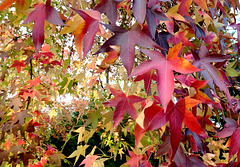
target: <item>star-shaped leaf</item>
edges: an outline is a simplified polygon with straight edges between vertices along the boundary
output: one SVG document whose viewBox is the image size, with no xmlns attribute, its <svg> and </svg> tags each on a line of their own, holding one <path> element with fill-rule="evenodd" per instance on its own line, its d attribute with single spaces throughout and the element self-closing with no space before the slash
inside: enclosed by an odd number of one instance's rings
<svg viewBox="0 0 240 167">
<path fill-rule="evenodd" d="M 18 122 L 19 122 L 19 123 L 22 127 L 25 122 L 25 118 L 28 117 L 33 117 L 31 115 L 27 113 L 29 111 L 27 110 L 22 110 L 24 111 L 17 112 L 12 116 L 14 116 L 13 123 L 14 124 Z"/>
<path fill-rule="evenodd" d="M 210 63 L 215 62 L 222 62 L 231 57 L 231 56 L 219 54 L 207 54 L 208 51 L 204 43 L 203 42 L 200 48 L 199 53 L 193 52 L 193 56 L 195 60 L 193 63 L 194 66 L 204 69 L 204 70 L 199 73 L 206 79 L 204 80 L 209 80 L 208 84 L 215 92 L 215 89 L 213 83 L 213 82 L 218 86 L 221 91 L 224 91 L 227 96 L 229 101 L 231 100 L 230 95 L 227 87 L 220 72 L 219 71 L 215 66 Z"/>
<path fill-rule="evenodd" d="M 34 10 L 31 12 L 23 23 L 27 23 L 35 21 L 35 23 L 33 27 L 33 31 L 32 35 L 36 53 L 38 52 L 44 42 L 44 28 L 45 20 L 46 20 L 51 23 L 57 25 L 65 25 L 61 19 L 59 15 L 57 10 L 51 6 L 51 0 L 47 0 L 46 4 L 42 3 L 35 6 L 35 10 Z"/>
<path fill-rule="evenodd" d="M 72 8 L 75 12 L 79 14 L 85 21 L 83 28 L 81 28 L 82 34 L 85 34 L 83 41 L 83 58 L 85 58 L 85 57 L 92 47 L 93 46 L 94 38 L 96 34 L 96 33 L 100 31 L 99 26 L 99 20 L 92 17 L 82 10 L 77 10 Z"/>
<path fill-rule="evenodd" d="M 146 50 L 147 49 L 141 51 L 152 59 L 151 60 L 145 61 L 135 68 L 135 71 L 128 77 L 139 75 L 141 75 L 153 69 L 157 69 L 158 80 L 157 83 L 158 93 L 164 109 L 166 109 L 168 103 L 172 96 L 174 89 L 174 77 L 173 70 L 184 74 L 200 71 L 201 70 L 195 67 L 189 62 L 186 59 L 178 57 L 178 55 L 180 52 L 182 48 L 182 44 L 181 43 L 179 44 L 174 46 L 173 48 L 169 49 L 168 57 L 166 59 L 159 51 L 155 50 L 156 51 Z"/>
<path fill-rule="evenodd" d="M 113 118 L 113 127 L 115 127 L 121 122 L 124 117 L 126 111 L 133 119 L 136 119 L 137 117 L 137 112 L 133 104 L 136 103 L 143 101 L 144 99 L 140 97 L 134 95 L 126 96 L 125 93 L 120 90 L 118 90 L 109 86 L 109 88 L 111 92 L 115 97 L 106 102 L 102 103 L 107 106 L 116 107 Z"/>
<path fill-rule="evenodd" d="M 152 37 L 155 37 L 156 30 L 157 26 L 159 23 L 159 21 L 165 21 L 170 20 L 163 12 L 160 8 L 162 6 L 156 5 L 155 5 L 150 8 L 150 10 L 147 6 L 147 10 L 146 14 L 147 18 L 147 23 L 149 28 L 150 34 L 151 32 Z"/>
<path fill-rule="evenodd" d="M 239 149 L 240 151 L 240 139 L 239 141 L 240 135 L 240 129 L 238 123 L 233 119 L 225 118 L 226 124 L 223 126 L 225 127 L 219 134 L 214 137 L 219 138 L 225 138 L 229 136 L 231 136 L 230 138 L 229 155 L 229 159 L 230 161 L 234 154 L 236 154 L 238 151 L 237 157 L 240 158 Z"/>
<path fill-rule="evenodd" d="M 37 78 L 27 81 L 30 85 L 31 88 L 33 85 L 38 86 L 42 81 L 41 82 L 40 77 L 37 77 Z"/>
<path fill-rule="evenodd" d="M 16 67 L 19 74 L 21 72 L 21 68 L 24 67 L 26 67 L 25 62 L 24 60 L 21 61 L 15 60 L 12 66 L 10 67 Z"/>
<path fill-rule="evenodd" d="M 93 9 L 96 10 L 97 10 L 102 13 L 106 13 L 107 16 L 109 20 L 112 24 L 115 24 L 117 19 L 117 6 L 119 2 L 120 1 L 112 0 L 101 0 L 99 4 Z"/>
<path fill-rule="evenodd" d="M 136 19 L 140 25 L 142 25 L 145 19 L 146 13 L 146 0 L 133 0 L 133 13 L 136 18 Z"/>
<path fill-rule="evenodd" d="M 99 158 L 99 156 L 95 155 L 87 155 L 87 157 L 82 161 L 80 165 L 85 165 L 85 167 L 91 167 L 93 165 L 97 158 Z"/>
<path fill-rule="evenodd" d="M 172 158 L 173 158 L 177 150 L 179 144 L 181 140 L 182 128 L 182 123 L 183 123 L 192 131 L 204 137 L 208 137 L 207 136 L 200 125 L 199 124 L 197 120 L 190 111 L 189 109 L 195 106 L 201 102 L 197 100 L 193 99 L 188 96 L 178 101 L 175 105 L 171 100 L 168 105 L 167 110 L 165 113 L 160 111 L 153 117 L 147 129 L 148 130 L 152 130 L 157 129 L 161 127 L 166 124 L 166 121 L 169 121 L 170 126 L 171 138 L 171 146 L 173 151 L 172 154 Z"/>
<path fill-rule="evenodd" d="M 206 0 L 181 0 L 181 3 L 179 9 L 179 14 L 181 14 L 183 16 L 187 14 L 192 3 L 192 1 L 193 1 L 199 6 L 207 11 L 209 11 L 208 8 L 206 1 Z"/>
<path fill-rule="evenodd" d="M 200 88 L 204 87 L 208 82 L 209 81 L 205 80 L 203 81 L 196 81 L 191 84 L 191 88 L 192 87 L 195 89 L 196 93 L 193 97 L 194 98 L 198 100 L 202 101 L 202 103 L 212 104 L 216 103 L 210 99 L 207 95 L 200 90 Z"/>
<path fill-rule="evenodd" d="M 153 80 L 157 81 L 157 75 L 153 73 L 155 72 L 152 70 L 150 71 L 149 71 L 141 75 L 138 75 L 135 79 L 134 81 L 139 81 L 144 80 L 144 84 L 147 94 L 149 94 L 149 90 L 151 85 L 151 80 Z"/>
<path fill-rule="evenodd" d="M 135 45 L 138 45 L 147 48 L 156 48 L 161 49 L 161 47 L 154 42 L 145 32 L 141 30 L 139 26 L 135 26 L 128 30 L 125 29 L 117 26 L 105 25 L 108 29 L 115 33 L 115 35 L 108 39 L 95 54 L 99 53 L 108 52 L 112 50 L 111 45 L 117 45 L 121 46 L 121 49 L 120 56 L 122 60 L 123 64 L 127 71 L 128 75 L 130 75 L 134 63 L 135 55 Z"/>
<path fill-rule="evenodd" d="M 75 165 L 78 160 L 80 156 L 80 155 L 85 156 L 86 150 L 89 146 L 90 145 L 85 145 L 83 146 L 82 144 L 81 146 L 77 146 L 77 150 L 76 150 L 69 156 L 66 158 L 71 158 L 76 157 L 74 164 L 74 167 Z"/>
</svg>

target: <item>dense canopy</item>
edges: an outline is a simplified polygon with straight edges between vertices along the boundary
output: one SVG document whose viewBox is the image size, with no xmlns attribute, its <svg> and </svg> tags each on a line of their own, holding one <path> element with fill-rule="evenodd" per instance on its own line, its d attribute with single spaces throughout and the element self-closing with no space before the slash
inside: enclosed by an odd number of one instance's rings
<svg viewBox="0 0 240 167">
<path fill-rule="evenodd" d="M 240 68 L 239 64 L 240 46 L 240 26 L 238 22 L 240 6 L 239 0 L 60 0 L 1 0 L 0 5 L 0 63 L 0 166 L 27 166 L 32 167 L 55 166 L 84 166 L 89 167 L 118 166 L 142 167 L 173 166 L 216 166 L 220 167 L 240 165 L 240 130 L 239 126 L 240 116 Z"/>
</svg>

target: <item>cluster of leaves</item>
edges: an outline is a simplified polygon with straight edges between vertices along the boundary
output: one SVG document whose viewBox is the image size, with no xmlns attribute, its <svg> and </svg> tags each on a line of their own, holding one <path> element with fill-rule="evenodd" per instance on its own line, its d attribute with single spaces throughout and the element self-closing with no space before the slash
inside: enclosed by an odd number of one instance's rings
<svg viewBox="0 0 240 167">
<path fill-rule="evenodd" d="M 2 23 L 0 27 L 1 38 L 0 51 L 0 79 L 1 85 L 0 104 L 0 165 L 44 166 L 48 165 L 57 166 L 65 165 L 76 166 L 80 165 L 91 166 L 113 166 L 116 160 L 115 166 L 137 166 L 236 166 L 240 165 L 239 121 L 240 101 L 239 59 L 240 51 L 240 23 L 236 22 L 237 12 L 240 8 L 239 0 L 99 0 L 86 1 L 66 0 L 61 1 L 41 0 L 5 0 L 0 5 L 0 19 Z M 226 30 L 230 27 L 235 29 L 237 33 L 233 35 Z"/>
</svg>

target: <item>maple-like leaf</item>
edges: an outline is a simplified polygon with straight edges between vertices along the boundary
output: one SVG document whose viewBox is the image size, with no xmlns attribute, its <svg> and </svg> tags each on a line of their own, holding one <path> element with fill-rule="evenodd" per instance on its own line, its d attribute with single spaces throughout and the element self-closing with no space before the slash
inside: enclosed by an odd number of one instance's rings
<svg viewBox="0 0 240 167">
<path fill-rule="evenodd" d="M 166 112 L 164 112 L 162 108 L 155 104 L 145 109 L 144 114 L 145 114 L 144 121 L 144 129 L 142 128 L 137 124 L 135 130 L 136 142 L 136 146 L 140 140 L 145 133 L 146 131 L 158 129 L 165 125 L 169 120 L 170 125 L 171 139 L 171 144 L 173 152 L 172 153 L 173 158 L 176 152 L 181 139 L 182 129 L 182 123 L 183 123 L 193 132 L 203 137 L 207 137 L 207 136 L 195 117 L 194 116 L 190 111 L 189 109 L 195 106 L 201 102 L 201 101 L 193 99 L 188 96 L 178 101 L 175 105 L 171 100 L 168 106 Z"/>
<path fill-rule="evenodd" d="M 189 16 L 185 15 L 184 18 L 188 21 L 189 21 L 192 28 L 195 33 L 197 38 L 198 38 L 202 37 L 201 38 L 205 37 L 206 39 L 206 35 L 202 28 L 198 25 L 200 24 L 196 24 L 194 19 L 193 19 Z"/>
<path fill-rule="evenodd" d="M 142 166 L 147 167 L 152 167 L 151 163 L 149 162 L 147 157 L 144 153 L 144 155 L 136 155 L 133 151 L 129 151 L 130 159 L 124 164 L 126 165 L 130 165 L 130 167 L 138 167 Z"/>
<path fill-rule="evenodd" d="M 44 28 L 45 20 L 46 20 L 51 23 L 57 25 L 61 25 L 66 26 L 61 19 L 59 15 L 57 10 L 51 6 L 51 0 L 47 0 L 46 4 L 42 3 L 37 5 L 33 11 L 31 12 L 23 23 L 27 23 L 35 21 L 33 28 L 32 36 L 35 47 L 36 54 L 38 52 L 44 42 Z"/>
<path fill-rule="evenodd" d="M 118 0 L 101 0 L 99 4 L 93 9 L 96 10 L 97 10 L 102 13 L 106 13 L 107 16 L 109 20 L 112 24 L 116 24 L 117 16 L 118 12 L 117 14 L 117 6 L 120 1 Z"/>
<path fill-rule="evenodd" d="M 146 0 L 133 0 L 133 13 L 136 18 L 137 22 L 141 25 L 142 25 L 145 19 L 146 13 Z"/>
<path fill-rule="evenodd" d="M 142 127 L 138 124 L 136 124 L 135 129 L 135 145 L 137 146 L 141 139 L 144 135 L 146 131 L 151 130 L 152 130 L 156 129 L 154 123 L 151 121 L 156 121 L 156 120 L 160 123 L 160 121 L 162 125 L 159 126 L 159 123 L 157 126 L 161 127 L 162 126 L 166 124 L 168 120 L 163 116 L 164 114 L 163 109 L 159 106 L 157 104 L 153 103 L 152 105 L 146 108 L 145 107 L 144 114 L 143 127 Z M 154 117 L 156 116 L 157 118 Z"/>
<path fill-rule="evenodd" d="M 207 137 L 207 136 L 199 124 L 197 120 L 189 110 L 191 108 L 195 106 L 201 102 L 201 101 L 196 100 L 189 97 L 185 97 L 185 98 L 180 100 L 177 104 L 175 104 L 171 101 L 168 106 L 167 111 L 167 117 L 169 121 L 170 125 L 171 139 L 171 144 L 173 152 L 172 154 L 173 158 L 176 152 L 181 139 L 182 127 L 182 122 L 192 131 L 196 133 L 205 137 Z"/>
<path fill-rule="evenodd" d="M 194 82 L 191 84 L 191 88 L 192 87 L 195 89 L 196 93 L 193 97 L 194 98 L 198 100 L 202 101 L 202 103 L 212 104 L 216 103 L 210 99 L 207 95 L 200 90 L 200 88 L 204 87 L 208 82 L 207 80 L 202 81 L 198 81 L 198 80 Z"/>
<path fill-rule="evenodd" d="M 65 154 L 64 156 L 61 152 L 57 152 L 49 156 L 49 160 L 50 164 L 54 164 L 56 166 L 61 166 L 61 162 L 65 157 L 66 159 Z"/>
<path fill-rule="evenodd" d="M 157 26 L 158 25 L 160 21 L 165 21 L 170 20 L 163 12 L 160 8 L 162 7 L 159 5 L 155 5 L 150 8 L 150 10 L 147 6 L 146 17 L 147 15 L 147 22 L 149 30 L 153 38 L 154 37 L 155 37 L 156 30 Z"/>
<path fill-rule="evenodd" d="M 135 55 L 135 45 L 138 45 L 147 48 L 156 48 L 161 49 L 161 47 L 154 42 L 145 32 L 141 30 L 139 26 L 134 26 L 129 30 L 116 26 L 109 25 L 105 25 L 108 29 L 115 33 L 115 35 L 108 39 L 95 54 L 99 53 L 108 52 L 112 50 L 111 45 L 119 45 L 121 48 L 120 56 L 122 60 L 123 64 L 127 71 L 128 75 L 130 75 L 134 63 Z"/>
<path fill-rule="evenodd" d="M 221 91 L 224 91 L 227 96 L 229 101 L 230 101 L 231 98 L 227 87 L 220 72 L 219 71 L 215 66 L 210 63 L 215 62 L 222 62 L 231 57 L 232 56 L 217 54 L 207 54 L 208 51 L 204 43 L 203 42 L 200 48 L 199 53 L 193 52 L 193 56 L 195 60 L 193 63 L 194 66 L 204 69 L 204 70 L 199 73 L 206 79 L 204 80 L 209 80 L 208 84 L 215 92 L 215 89 L 213 83 L 213 82 L 218 86 Z M 231 106 L 231 103 L 230 104 Z"/>
<path fill-rule="evenodd" d="M 81 162 L 80 166 L 83 165 L 85 165 L 85 167 L 91 167 L 93 165 L 97 158 L 99 158 L 99 156 L 95 155 L 87 155 L 87 157 Z"/>
<path fill-rule="evenodd" d="M 206 167 L 208 166 L 204 164 L 198 157 L 193 154 L 194 155 L 186 156 L 186 155 L 183 150 L 181 146 L 179 146 L 175 156 L 174 159 L 174 164 L 175 162 L 176 166 L 187 167 Z"/>
<path fill-rule="evenodd" d="M 109 88 L 111 92 L 115 97 L 106 102 L 102 103 L 107 106 L 116 107 L 113 118 L 113 127 L 115 127 L 121 122 L 124 117 L 126 111 L 133 119 L 136 119 L 137 117 L 137 112 L 133 104 L 136 103 L 143 101 L 144 99 L 140 97 L 134 95 L 126 96 L 125 93 L 120 90 L 118 90 L 109 86 Z"/>
<path fill-rule="evenodd" d="M 72 8 L 75 12 L 79 14 L 85 21 L 85 23 L 84 28 L 82 33 L 85 34 L 83 41 L 83 58 L 85 58 L 85 57 L 92 47 L 96 33 L 100 31 L 99 26 L 99 20 L 92 17 L 82 10 L 79 10 Z"/>
<path fill-rule="evenodd" d="M 207 136 L 200 125 L 199 124 L 197 120 L 194 116 L 190 111 L 189 109 L 195 106 L 201 102 L 201 101 L 193 99 L 188 96 L 178 101 L 175 105 L 171 100 L 168 106 L 166 112 L 161 111 L 161 110 L 154 115 L 149 121 L 149 125 L 146 130 L 154 130 L 160 128 L 164 125 L 169 121 L 170 125 L 171 138 L 171 142 L 172 150 L 173 150 L 172 154 L 173 158 L 176 152 L 181 139 L 182 129 L 182 123 L 183 123 L 192 131 L 204 137 L 208 137 Z"/>
<path fill-rule="evenodd" d="M 100 68 L 94 73 L 98 73 L 102 72 L 108 68 L 109 68 L 109 66 L 113 64 L 118 58 L 119 57 L 118 53 L 114 50 L 109 52 L 108 51 L 108 56 L 104 59 L 100 65 L 96 65 Z"/>
<path fill-rule="evenodd" d="M 88 41 L 85 38 L 86 35 L 88 30 L 89 23 L 87 23 L 88 21 L 83 18 L 78 14 L 73 17 L 67 23 L 68 27 L 66 26 L 61 30 L 60 34 L 73 33 L 73 34 L 75 37 L 75 46 L 80 58 L 82 59 L 83 46 L 85 49 Z M 98 11 L 94 10 L 80 10 L 80 13 L 85 13 L 91 17 L 92 19 L 88 20 L 91 21 L 93 21 L 93 19 L 100 21 L 101 19 L 101 15 Z M 102 27 L 99 24 L 99 28 L 96 29 L 99 29 Z M 85 44 L 84 42 L 84 38 L 86 42 Z M 90 41 L 88 42 L 93 42 L 91 41 Z M 85 52 L 84 54 L 86 55 Z"/>
<path fill-rule="evenodd" d="M 161 51 L 164 55 L 165 57 L 166 55 L 166 51 L 170 50 L 169 49 L 169 46 L 168 39 L 172 37 L 173 35 L 167 32 L 159 32 L 161 33 L 156 33 L 155 36 L 155 40 L 158 45 L 164 49 L 166 50 L 161 50 Z"/>
<path fill-rule="evenodd" d="M 26 67 L 25 62 L 24 60 L 21 61 L 15 60 L 12 66 L 10 67 L 16 67 L 19 74 L 21 72 L 21 68 L 24 67 Z"/>
<path fill-rule="evenodd" d="M 231 136 L 229 140 L 230 140 L 229 153 L 229 159 L 230 161 L 234 154 L 236 154 L 238 151 L 237 157 L 240 158 L 240 152 L 239 154 L 240 146 L 240 139 L 239 141 L 240 135 L 240 128 L 237 122 L 233 119 L 228 118 L 224 118 L 224 119 L 226 122 L 224 126 L 224 128 L 220 133 L 215 136 L 217 138 L 225 138 Z"/>
<path fill-rule="evenodd" d="M 21 107 L 23 106 L 23 103 L 22 103 L 20 98 L 16 97 L 14 97 L 9 105 L 11 108 L 13 105 L 13 109 L 16 113 L 20 108 Z"/>
<path fill-rule="evenodd" d="M 151 80 L 153 80 L 157 81 L 157 75 L 153 73 L 155 72 L 152 70 L 150 71 L 149 71 L 141 75 L 138 75 L 135 79 L 134 81 L 139 81 L 144 80 L 144 83 L 145 89 L 148 95 L 149 95 L 149 91 L 151 84 Z"/>
<path fill-rule="evenodd" d="M 25 118 L 28 117 L 33 117 L 31 115 L 27 113 L 29 111 L 27 110 L 22 110 L 24 111 L 17 112 L 14 114 L 12 115 L 14 116 L 13 123 L 14 124 L 19 122 L 19 123 L 22 127 L 25 122 Z"/>
<path fill-rule="evenodd" d="M 162 53 L 156 50 L 155 51 L 147 50 L 142 50 L 143 53 L 151 58 L 151 60 L 146 61 L 142 63 L 135 68 L 135 71 L 128 77 L 139 75 L 141 75 L 153 69 L 157 69 L 158 80 L 157 83 L 158 93 L 164 109 L 166 109 L 168 103 L 172 96 L 174 89 L 174 77 L 173 70 L 184 74 L 196 72 L 202 70 L 195 67 L 189 62 L 186 59 L 178 57 L 178 55 L 180 52 L 182 48 L 182 43 L 181 43 L 177 45 L 176 45 L 172 48 L 169 49 L 168 57 L 166 59 L 162 54 Z"/>
<path fill-rule="evenodd" d="M 24 152 L 19 154 L 20 157 L 23 162 L 24 166 L 28 166 L 30 158 L 31 159 L 35 159 L 35 157 L 32 152 Z"/>
<path fill-rule="evenodd" d="M 31 88 L 33 85 L 38 86 L 42 81 L 41 82 L 40 77 L 37 77 L 37 78 L 27 81 L 30 85 Z"/>
<path fill-rule="evenodd" d="M 192 3 L 192 0 L 181 0 L 181 3 L 179 7 L 179 14 L 181 14 L 183 16 L 187 14 Z M 207 11 L 209 11 L 206 1 L 207 0 L 193 0 L 197 5 L 201 7 Z"/>
<path fill-rule="evenodd" d="M 85 157 L 86 149 L 90 146 L 88 145 L 83 145 L 85 146 L 81 145 L 79 146 L 77 146 L 77 150 L 75 150 L 72 154 L 67 157 L 67 158 L 71 158 L 76 157 L 74 164 L 74 167 L 75 165 L 78 160 L 80 156 L 81 155 Z"/>
</svg>

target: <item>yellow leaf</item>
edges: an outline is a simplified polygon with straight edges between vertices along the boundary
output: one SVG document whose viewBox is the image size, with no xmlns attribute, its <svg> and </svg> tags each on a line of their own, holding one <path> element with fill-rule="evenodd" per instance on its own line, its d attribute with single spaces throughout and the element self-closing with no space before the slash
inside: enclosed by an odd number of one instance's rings
<svg viewBox="0 0 240 167">
<path fill-rule="evenodd" d="M 90 146 L 88 145 L 81 146 L 83 145 L 77 147 L 77 150 L 76 150 L 69 156 L 66 158 L 71 158 L 76 157 L 74 165 L 75 167 L 75 165 L 78 160 L 81 154 L 82 155 L 85 157 L 85 155 L 86 149 Z"/>
<path fill-rule="evenodd" d="M 61 30 L 60 34 L 72 33 L 73 32 L 78 28 L 78 26 L 84 23 L 85 25 L 85 23 L 84 19 L 77 14 L 78 15 L 75 15 L 72 19 L 67 22 L 68 27 L 66 26 Z"/>
<path fill-rule="evenodd" d="M 85 127 L 81 127 L 79 128 L 73 132 L 79 133 L 78 139 L 78 143 L 77 141 L 78 145 L 82 140 L 83 134 L 85 130 Z"/>
<path fill-rule="evenodd" d="M 176 19 L 176 20 L 185 21 L 184 17 L 177 13 L 179 8 L 180 4 L 178 4 L 169 9 L 167 13 L 166 14 L 171 20 L 172 18 L 172 17 Z M 168 20 L 167 22 L 169 22 Z"/>
</svg>

